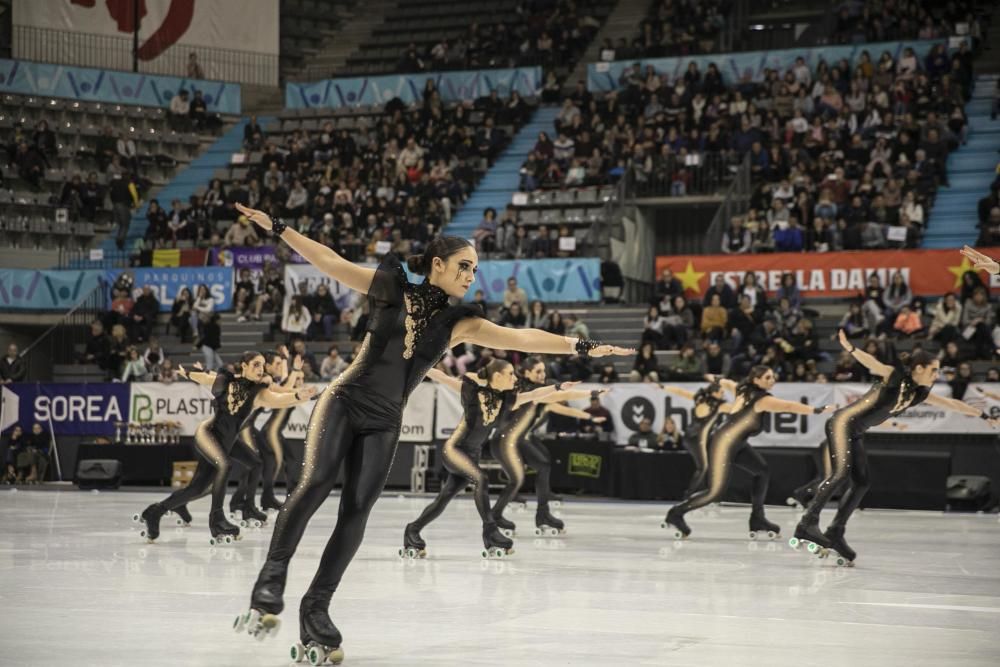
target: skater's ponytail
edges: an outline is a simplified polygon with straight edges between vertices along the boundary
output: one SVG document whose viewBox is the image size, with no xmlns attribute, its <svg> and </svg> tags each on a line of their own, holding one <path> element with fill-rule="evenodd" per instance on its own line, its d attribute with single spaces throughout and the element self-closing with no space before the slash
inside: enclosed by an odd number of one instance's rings
<svg viewBox="0 0 1000 667">
<path fill-rule="evenodd" d="M 435 258 L 439 258 L 444 261 L 462 250 L 472 247 L 469 241 L 460 237 L 452 236 L 437 236 L 427 246 L 424 253 L 411 255 L 407 259 L 407 266 L 412 273 L 425 276 L 429 275 Z"/>
<path fill-rule="evenodd" d="M 696 405 L 703 402 L 719 400 L 715 396 L 722 389 L 721 384 L 718 378 L 716 378 L 709 384 L 703 387 L 696 392 L 694 398 L 694 402 Z"/>
<path fill-rule="evenodd" d="M 911 372 L 918 367 L 925 367 L 931 364 L 936 359 L 931 354 L 923 350 L 909 353 L 900 353 L 900 360 L 908 367 Z"/>
</svg>

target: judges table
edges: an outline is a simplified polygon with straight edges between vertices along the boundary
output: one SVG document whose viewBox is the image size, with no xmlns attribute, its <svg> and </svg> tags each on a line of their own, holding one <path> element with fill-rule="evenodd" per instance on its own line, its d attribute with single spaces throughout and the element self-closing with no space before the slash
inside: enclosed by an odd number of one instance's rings
<svg viewBox="0 0 1000 667">
<path fill-rule="evenodd" d="M 601 440 L 594 434 L 548 434 L 541 437 L 551 456 L 551 485 L 554 491 L 561 493 L 584 493 L 610 496 L 613 492 L 612 466 L 611 455 L 615 445 L 607 440 Z"/>
<path fill-rule="evenodd" d="M 625 499 L 658 500 L 679 500 L 683 495 L 694 469 L 691 457 L 684 451 L 654 451 L 617 448 L 612 453 L 613 487 L 613 495 Z"/>
<path fill-rule="evenodd" d="M 192 461 L 197 460 L 193 444 L 162 445 L 81 444 L 78 450 L 77 461 L 88 459 L 111 459 L 120 461 L 122 465 L 122 482 L 144 484 L 152 483 L 169 484 L 173 473 L 173 462 L 178 461 Z"/>
</svg>

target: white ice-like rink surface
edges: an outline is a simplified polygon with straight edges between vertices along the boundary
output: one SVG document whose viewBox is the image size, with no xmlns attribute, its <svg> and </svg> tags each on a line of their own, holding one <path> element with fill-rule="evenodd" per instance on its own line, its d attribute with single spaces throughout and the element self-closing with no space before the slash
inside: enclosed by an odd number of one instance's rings
<svg viewBox="0 0 1000 667">
<path fill-rule="evenodd" d="M 427 560 L 403 561 L 396 556 L 404 527 L 430 499 L 386 493 L 373 512 L 365 540 L 333 601 L 332 616 L 344 635 L 345 665 L 726 665 L 962 665 L 1000 665 L 1000 525 L 996 516 L 880 511 L 859 512 L 849 526 L 848 540 L 860 554 L 856 568 L 844 569 L 791 549 L 786 541 L 799 514 L 790 508 L 770 508 L 769 517 L 782 525 L 782 541 L 753 543 L 746 538 L 747 507 L 727 506 L 689 514 L 693 538 L 678 544 L 659 526 L 667 504 L 567 501 L 559 510 L 569 529 L 563 537 L 539 539 L 533 536 L 533 510 L 507 513 L 521 528 L 510 560 L 482 561 L 479 523 L 470 498 L 460 498 L 423 533 L 430 553 Z M 234 616 L 247 607 L 249 593 L 266 550 L 270 529 L 246 530 L 240 543 L 212 549 L 208 543 L 207 498 L 193 505 L 194 525 L 180 530 L 169 515 L 157 544 L 145 544 L 129 517 L 166 493 L 12 490 L 0 488 L 0 665 L 132 665 L 155 666 L 288 665 L 288 647 L 297 640 L 297 607 L 335 522 L 339 497 L 331 497 L 312 521 L 291 568 L 282 627 L 277 638 L 259 642 L 230 630 Z"/>
</svg>

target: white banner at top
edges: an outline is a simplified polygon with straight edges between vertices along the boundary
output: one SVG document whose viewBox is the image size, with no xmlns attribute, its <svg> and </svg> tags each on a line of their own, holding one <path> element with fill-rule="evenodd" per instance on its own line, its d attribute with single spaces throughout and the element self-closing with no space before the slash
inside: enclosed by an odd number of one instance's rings
<svg viewBox="0 0 1000 667">
<path fill-rule="evenodd" d="M 138 3 L 140 18 L 139 40 L 141 61 L 154 61 L 173 48 L 180 49 L 195 46 L 278 55 L 279 51 L 279 0 L 143 0 Z M 15 0 L 13 6 L 13 24 L 19 26 L 131 39 L 134 29 L 133 0 L 112 0 L 93 2 L 77 2 L 69 0 Z"/>
</svg>

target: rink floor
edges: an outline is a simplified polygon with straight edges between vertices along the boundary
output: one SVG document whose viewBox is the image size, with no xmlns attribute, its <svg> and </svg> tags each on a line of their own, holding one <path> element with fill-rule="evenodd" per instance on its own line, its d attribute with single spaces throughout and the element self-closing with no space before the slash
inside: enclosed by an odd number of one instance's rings
<svg viewBox="0 0 1000 667">
<path fill-rule="evenodd" d="M 753 543 L 746 536 L 747 507 L 723 506 L 689 515 L 693 538 L 678 544 L 659 526 L 667 504 L 569 501 L 559 509 L 569 532 L 558 539 L 533 536 L 533 509 L 507 515 L 523 527 L 510 560 L 483 562 L 479 527 L 472 502 L 462 497 L 423 533 L 430 551 L 428 560 L 403 561 L 396 556 L 403 528 L 429 499 L 386 494 L 375 507 L 365 540 L 334 601 L 331 614 L 344 634 L 345 665 L 802 665 L 997 665 L 1000 651 L 1000 527 L 996 516 L 867 510 L 855 516 L 847 535 L 859 555 L 857 567 L 846 570 L 791 549 L 785 541 L 799 514 L 790 508 L 770 508 L 769 518 L 781 524 L 785 537 L 777 542 Z M 259 643 L 230 629 L 235 614 L 244 609 L 267 546 L 269 528 L 248 531 L 236 545 L 214 548 L 208 545 L 207 498 L 193 505 L 194 526 L 179 530 L 167 519 L 157 544 L 144 544 L 130 516 L 166 493 L 0 490 L 0 665 L 286 665 L 289 646 L 297 640 L 297 606 L 335 522 L 338 498 L 332 496 L 312 521 L 293 563 L 279 637 Z"/>
</svg>

